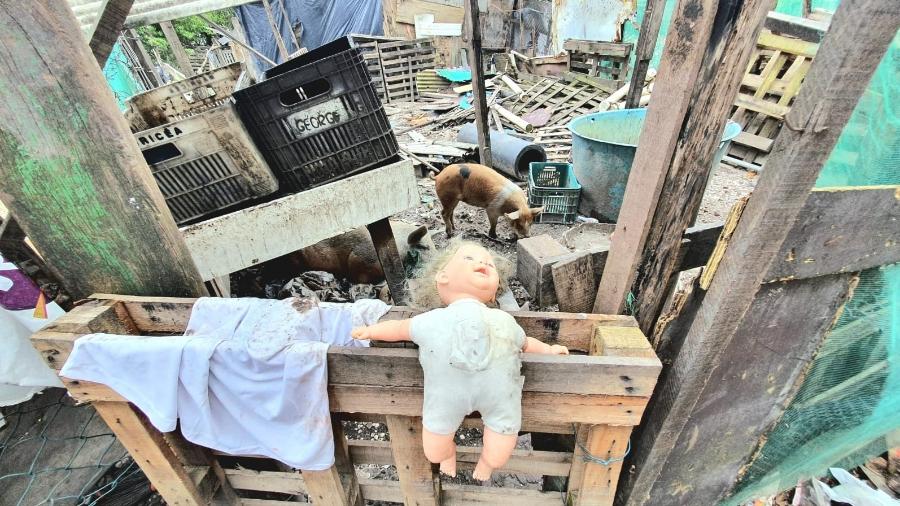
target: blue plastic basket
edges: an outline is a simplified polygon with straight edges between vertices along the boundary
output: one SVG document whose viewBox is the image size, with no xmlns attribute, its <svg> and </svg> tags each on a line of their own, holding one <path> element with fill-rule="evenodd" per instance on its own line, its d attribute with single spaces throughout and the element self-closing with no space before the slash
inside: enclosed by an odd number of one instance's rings
<svg viewBox="0 0 900 506">
<path fill-rule="evenodd" d="M 544 207 L 543 212 L 534 220 L 539 223 L 571 224 L 575 222 L 581 193 L 581 186 L 575 176 L 572 164 L 566 163 L 542 162 L 532 162 L 529 167 L 528 194 L 529 207 Z"/>
</svg>

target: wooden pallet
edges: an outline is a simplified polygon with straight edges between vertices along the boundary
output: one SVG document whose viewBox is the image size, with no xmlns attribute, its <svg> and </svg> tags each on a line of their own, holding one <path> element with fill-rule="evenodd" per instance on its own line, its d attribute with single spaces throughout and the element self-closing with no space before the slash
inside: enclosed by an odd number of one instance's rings
<svg viewBox="0 0 900 506">
<path fill-rule="evenodd" d="M 73 398 L 92 403 L 168 503 L 190 505 L 207 503 L 203 485 L 213 475 L 225 480 L 232 495 L 227 504 L 279 506 L 293 504 L 291 495 L 308 494 L 316 504 L 342 505 L 361 504 L 363 499 L 423 504 L 499 504 L 558 505 L 561 494 L 529 490 L 460 486 L 442 482 L 421 448 L 422 373 L 415 349 L 394 347 L 352 348 L 331 347 L 328 352 L 329 399 L 336 445 L 336 464 L 326 471 L 272 471 L 285 468 L 272 461 L 254 456 L 225 456 L 194 446 L 175 433 L 160 434 L 120 394 L 101 384 L 63 379 Z M 662 366 L 632 317 L 591 314 L 516 312 L 512 314 L 528 335 L 546 342 L 567 345 L 574 353 L 568 356 L 524 355 L 523 431 L 577 435 L 578 446 L 558 451 L 516 450 L 502 472 L 568 477 L 568 500 L 575 504 L 611 504 L 633 426 L 639 423 Z M 32 342 L 50 367 L 59 370 L 69 355 L 76 339 L 93 332 L 159 336 L 183 333 L 195 299 L 96 295 L 33 336 Z M 391 442 L 346 440 L 340 420 L 375 421 L 386 423 Z M 356 466 L 365 464 L 396 465 L 399 481 L 375 480 L 357 476 Z M 458 453 L 459 468 L 472 469 L 480 449 L 474 446 L 461 446 Z M 383 319 L 409 318 L 416 313 L 408 308 L 394 307 Z M 248 498 L 249 490 L 275 493 L 264 501 Z M 606 465 L 586 462 L 585 451 L 598 458 L 610 460 Z M 466 419 L 465 427 L 481 427 L 479 419 Z M 197 454 L 210 456 L 198 464 Z"/>
<path fill-rule="evenodd" d="M 354 34 L 349 36 L 356 47 L 360 48 L 373 84 L 382 102 L 386 100 L 381 63 L 377 47 L 379 43 L 404 41 L 404 39 L 397 37 L 384 37 Z"/>
<path fill-rule="evenodd" d="M 556 126 L 550 126 L 535 130 L 534 142 L 542 146 L 547 156 L 547 161 L 556 162 L 571 162 L 572 135 L 567 126 L 563 125 Z"/>
<path fill-rule="evenodd" d="M 575 117 L 593 112 L 598 109 L 605 98 L 609 96 L 609 92 L 594 81 L 586 77 L 575 75 L 569 75 L 561 79 L 547 78 L 539 78 L 529 81 L 530 77 L 524 78 L 520 86 L 526 91 L 513 102 L 504 106 L 519 117 L 546 108 L 550 113 L 550 117 L 545 126 L 554 126 L 565 125 Z"/>
<path fill-rule="evenodd" d="M 424 38 L 408 41 L 403 41 L 383 43 L 378 43 L 378 51 L 380 56 L 386 97 L 388 103 L 395 101 L 415 101 L 418 95 L 415 83 L 416 74 L 424 70 L 434 69 L 435 63 L 435 50 L 430 39 Z"/>
<path fill-rule="evenodd" d="M 621 87 L 627 78 L 629 57 L 632 49 L 632 43 L 618 43 L 571 39 L 567 39 L 563 45 L 568 54 L 568 71 L 583 74 L 595 79 L 611 92 Z"/>
<path fill-rule="evenodd" d="M 765 29 L 760 35 L 736 99 L 731 119 L 741 125 L 742 131 L 731 144 L 724 162 L 754 170 L 761 169 L 770 151 L 775 137 L 780 130 L 783 120 L 800 88 L 818 48 L 818 44 L 773 34 Z"/>
</svg>

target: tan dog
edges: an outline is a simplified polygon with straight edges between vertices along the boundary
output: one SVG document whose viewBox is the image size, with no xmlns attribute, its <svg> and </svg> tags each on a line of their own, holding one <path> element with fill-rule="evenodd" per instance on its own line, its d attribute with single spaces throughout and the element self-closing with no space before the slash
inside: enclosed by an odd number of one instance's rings
<svg viewBox="0 0 900 506">
<path fill-rule="evenodd" d="M 496 239 L 496 227 L 498 218 L 502 214 L 511 220 L 512 227 L 519 238 L 528 237 L 533 220 L 544 208 L 529 208 L 525 194 L 519 187 L 489 167 L 483 165 L 467 163 L 450 165 L 445 168 L 435 177 L 436 191 L 443 207 L 442 213 L 448 237 L 454 232 L 453 212 L 460 201 L 486 210 L 490 224 L 489 236 Z"/>
<path fill-rule="evenodd" d="M 345 277 L 354 283 L 375 283 L 384 279 L 384 275 L 369 233 L 363 226 L 344 234 L 324 240 L 290 255 L 290 261 L 302 271 L 317 270 L 329 272 L 339 277 Z M 391 226 L 401 259 L 405 259 L 408 251 L 414 249 L 430 252 L 434 250 L 434 245 L 425 226 L 417 226 L 398 221 L 390 221 Z"/>
</svg>

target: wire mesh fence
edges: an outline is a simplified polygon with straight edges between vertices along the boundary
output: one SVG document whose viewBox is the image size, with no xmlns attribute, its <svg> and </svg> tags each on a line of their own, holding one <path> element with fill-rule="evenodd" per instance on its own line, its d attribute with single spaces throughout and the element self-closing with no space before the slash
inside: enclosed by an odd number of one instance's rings
<svg viewBox="0 0 900 506">
<path fill-rule="evenodd" d="M 14 506 L 59 505 L 111 505 L 162 504 L 144 475 L 93 408 L 87 404 L 79 405 L 60 388 L 52 388 L 24 403 L 0 409 L 0 504 Z"/>
</svg>

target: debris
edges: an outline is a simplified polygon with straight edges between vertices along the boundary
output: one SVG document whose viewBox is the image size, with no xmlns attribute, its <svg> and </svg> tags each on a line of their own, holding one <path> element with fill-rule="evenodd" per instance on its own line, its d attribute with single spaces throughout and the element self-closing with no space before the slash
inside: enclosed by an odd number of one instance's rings
<svg viewBox="0 0 900 506">
<path fill-rule="evenodd" d="M 534 125 L 531 124 L 498 104 L 495 104 L 490 107 L 501 115 L 500 116 L 507 119 L 514 127 L 521 131 L 528 133 L 534 130 Z"/>
</svg>

